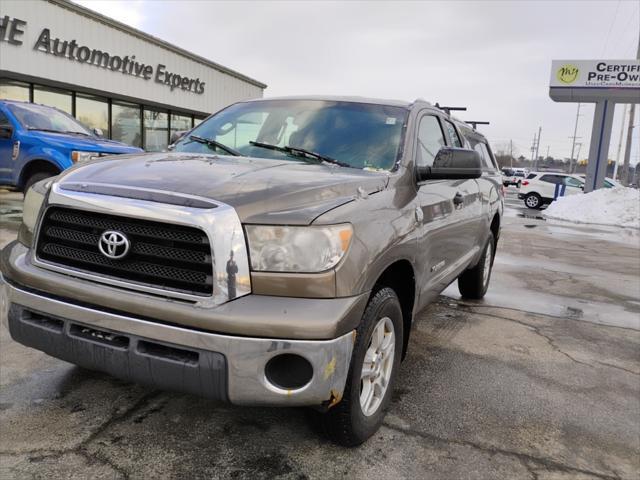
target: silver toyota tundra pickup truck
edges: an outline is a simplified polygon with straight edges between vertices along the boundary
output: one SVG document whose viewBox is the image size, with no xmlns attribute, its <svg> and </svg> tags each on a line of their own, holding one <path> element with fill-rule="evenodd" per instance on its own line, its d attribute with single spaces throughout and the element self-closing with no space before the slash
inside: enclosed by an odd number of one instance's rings
<svg viewBox="0 0 640 480">
<path fill-rule="evenodd" d="M 414 316 L 456 279 L 462 297 L 481 299 L 488 288 L 503 212 L 502 180 L 487 140 L 473 128 L 424 101 L 404 102 L 357 98 L 307 97 L 266 99 L 236 103 L 209 117 L 170 147 L 170 152 L 126 155 L 78 164 L 60 175 L 37 183 L 25 194 L 23 222 L 17 239 L 0 253 L 1 314 L 13 340 L 72 363 L 156 388 L 178 390 L 240 405 L 314 406 L 330 439 L 345 446 L 359 445 L 376 432 L 388 407 L 402 358 L 406 355 Z"/>
</svg>

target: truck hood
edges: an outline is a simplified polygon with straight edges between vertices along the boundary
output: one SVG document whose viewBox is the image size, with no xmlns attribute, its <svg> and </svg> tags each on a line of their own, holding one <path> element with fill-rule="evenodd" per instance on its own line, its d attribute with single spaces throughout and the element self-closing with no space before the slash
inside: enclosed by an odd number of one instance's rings
<svg viewBox="0 0 640 480">
<path fill-rule="evenodd" d="M 32 130 L 30 133 L 31 136 L 47 143 L 48 145 L 64 149 L 76 150 L 93 152 L 118 154 L 143 152 L 141 149 L 127 145 L 123 143 L 103 138 L 61 133 L 47 132 Z"/>
<path fill-rule="evenodd" d="M 78 165 L 62 174 L 59 180 L 61 188 L 86 192 L 105 193 L 104 186 L 115 186 L 110 194 L 144 199 L 148 190 L 177 193 L 201 197 L 225 203 L 235 208 L 242 222 L 254 223 L 307 225 L 324 212 L 360 197 L 385 189 L 389 179 L 388 172 L 373 172 L 322 164 L 315 164 L 299 161 L 180 153 L 176 152 L 138 155 L 125 155 Z"/>
</svg>

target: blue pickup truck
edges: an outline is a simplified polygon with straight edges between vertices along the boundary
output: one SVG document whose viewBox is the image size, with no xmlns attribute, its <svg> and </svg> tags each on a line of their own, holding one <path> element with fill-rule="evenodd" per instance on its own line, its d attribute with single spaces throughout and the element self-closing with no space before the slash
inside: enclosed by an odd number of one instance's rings
<svg viewBox="0 0 640 480">
<path fill-rule="evenodd" d="M 57 109 L 41 105 L 16 101 L 0 100 L 0 185 L 10 186 L 25 191 L 34 183 L 48 177 L 53 176 L 76 163 L 107 155 L 142 152 L 141 149 L 118 142 L 102 138 L 94 132 L 90 131 L 71 116 Z"/>
</svg>

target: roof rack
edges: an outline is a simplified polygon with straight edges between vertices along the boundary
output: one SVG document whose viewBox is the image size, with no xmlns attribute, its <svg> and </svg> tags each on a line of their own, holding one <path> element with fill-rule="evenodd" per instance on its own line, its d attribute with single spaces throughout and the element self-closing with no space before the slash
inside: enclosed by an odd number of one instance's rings
<svg viewBox="0 0 640 480">
<path fill-rule="evenodd" d="M 465 123 L 469 124 L 474 128 L 472 129 L 477 130 L 477 125 L 488 125 L 491 123 L 487 121 L 471 121 L 465 120 Z"/>
<path fill-rule="evenodd" d="M 442 106 L 438 103 L 436 103 L 435 106 L 437 108 L 444 111 L 448 114 L 452 111 L 466 111 L 468 107 L 458 107 Z"/>
</svg>

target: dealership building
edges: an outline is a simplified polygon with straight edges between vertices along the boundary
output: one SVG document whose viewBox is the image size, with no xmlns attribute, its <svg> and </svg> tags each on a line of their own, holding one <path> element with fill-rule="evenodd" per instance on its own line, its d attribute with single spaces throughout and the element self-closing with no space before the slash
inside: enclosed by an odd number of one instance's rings
<svg viewBox="0 0 640 480">
<path fill-rule="evenodd" d="M 0 4 L 0 98 L 27 101 L 52 106 L 71 114 L 88 127 L 102 130 L 104 136 L 152 151 L 163 150 L 168 144 L 172 132 L 189 129 L 208 115 L 233 102 L 263 96 L 265 84 L 145 33 L 66 0 L 3 0 Z"/>
</svg>

